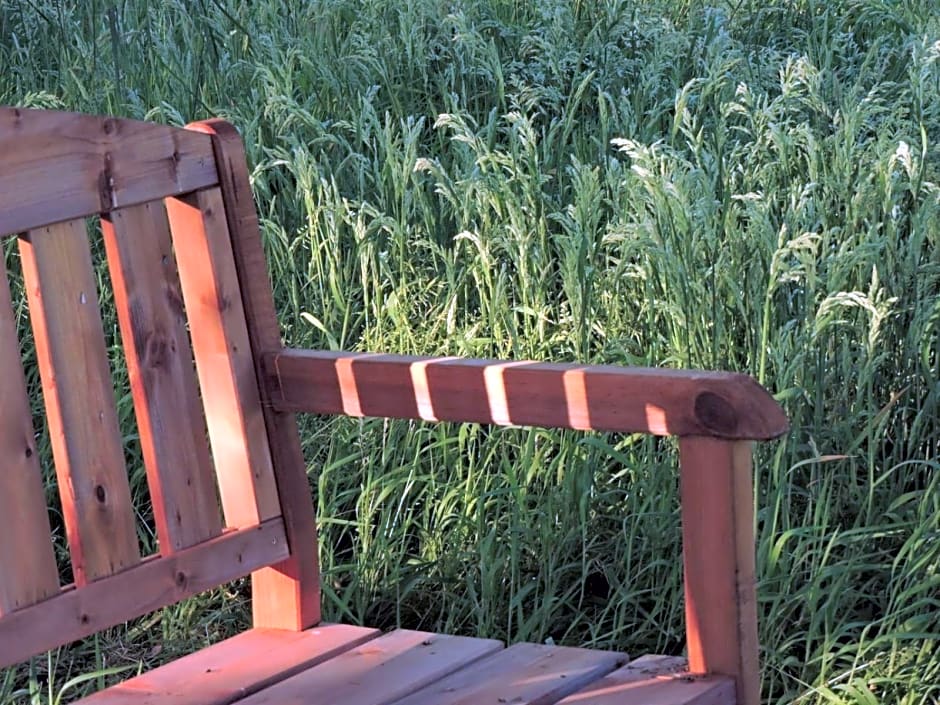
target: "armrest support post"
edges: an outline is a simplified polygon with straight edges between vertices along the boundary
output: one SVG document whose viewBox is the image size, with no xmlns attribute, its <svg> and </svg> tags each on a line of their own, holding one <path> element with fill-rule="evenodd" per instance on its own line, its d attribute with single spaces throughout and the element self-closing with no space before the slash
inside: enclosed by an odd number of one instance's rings
<svg viewBox="0 0 940 705">
<path fill-rule="evenodd" d="M 262 408 L 281 508 L 284 515 L 291 554 L 281 563 L 255 571 L 252 575 L 252 603 L 253 623 L 256 628 L 273 628 L 300 631 L 318 624 L 321 620 L 317 530 L 314 509 L 294 414 L 277 412 L 267 401 L 268 390 L 261 384 Z M 265 260 L 242 141 L 234 127 L 225 121 L 214 119 L 190 124 L 188 129 L 211 135 L 219 183 L 226 205 L 226 215 L 256 373 L 263 380 L 262 351 L 280 348 L 281 343 L 272 290 Z"/>
<path fill-rule="evenodd" d="M 686 623 L 689 669 L 691 673 L 720 673 L 736 677 L 738 705 L 758 705 L 760 696 L 756 599 L 752 462 L 753 443 L 749 441 L 729 441 L 706 437 L 691 436 L 680 438 L 680 479 Z"/>
</svg>

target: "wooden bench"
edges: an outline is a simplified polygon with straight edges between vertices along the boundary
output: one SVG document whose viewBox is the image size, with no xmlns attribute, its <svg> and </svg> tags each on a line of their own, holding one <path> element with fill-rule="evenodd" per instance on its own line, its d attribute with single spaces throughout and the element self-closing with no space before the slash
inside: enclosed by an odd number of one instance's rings
<svg viewBox="0 0 940 705">
<path fill-rule="evenodd" d="M 0 668 L 251 574 L 253 629 L 80 701 L 90 704 L 208 705 L 277 703 L 358 704 L 554 703 L 597 704 L 759 703 L 751 464 L 752 441 L 776 437 L 786 430 L 786 418 L 771 397 L 749 377 L 737 374 L 540 363 L 421 358 L 283 349 L 241 142 L 233 126 L 215 119 L 179 129 L 135 121 L 0 107 L 0 236 L 17 238 L 74 581 L 62 586 L 53 546 L 8 276 L 0 273 Z M 321 624 L 315 519 L 294 412 L 525 425 L 679 436 L 688 660 L 651 655 L 630 661 L 622 654 L 537 644 L 504 645 L 488 639 Z M 141 556 L 101 316 L 88 219 L 100 220 L 159 543 L 158 555 Z"/>
</svg>

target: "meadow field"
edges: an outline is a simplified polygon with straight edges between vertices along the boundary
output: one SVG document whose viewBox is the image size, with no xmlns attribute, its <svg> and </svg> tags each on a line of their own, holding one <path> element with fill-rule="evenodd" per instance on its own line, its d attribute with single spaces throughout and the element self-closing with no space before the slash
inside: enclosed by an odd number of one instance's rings
<svg viewBox="0 0 940 705">
<path fill-rule="evenodd" d="M 756 458 L 757 560 L 763 691 L 767 703 L 923 705 L 940 702 L 940 9 L 938 0 L 340 0 L 164 0 L 0 0 L 0 103 L 104 113 L 177 124 L 216 115 L 233 121 L 245 139 L 283 331 L 290 346 L 736 370 L 752 374 L 775 394 L 791 418 L 785 439 L 759 447 Z M 318 511 L 327 619 L 644 652 L 680 653 L 683 643 L 675 444 L 643 437 L 375 420 L 305 418 L 301 429 Z M 247 584 L 239 582 L 0 674 L 0 703 L 51 705 L 229 635 L 247 624 Z M 114 318 L 107 320 L 144 547 L 155 543 Z M 12 242 L 4 252 L 17 294 L 18 255 Z M 22 340 L 31 338 L 23 311 Z"/>
</svg>

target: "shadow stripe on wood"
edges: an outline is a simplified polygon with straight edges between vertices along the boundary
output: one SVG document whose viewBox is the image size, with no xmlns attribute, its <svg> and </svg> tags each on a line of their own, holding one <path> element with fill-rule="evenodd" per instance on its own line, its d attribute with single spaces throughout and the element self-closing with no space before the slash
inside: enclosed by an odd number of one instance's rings
<svg viewBox="0 0 940 705">
<path fill-rule="evenodd" d="M 0 618 L 0 668 L 11 666 L 32 656 L 169 605 L 240 577 L 260 568 L 283 560 L 289 552 L 282 519 L 277 517 L 255 527 L 229 531 L 218 537 L 166 557 L 155 556 L 144 560 L 136 567 L 81 587 L 70 586 L 54 597 Z"/>
</svg>

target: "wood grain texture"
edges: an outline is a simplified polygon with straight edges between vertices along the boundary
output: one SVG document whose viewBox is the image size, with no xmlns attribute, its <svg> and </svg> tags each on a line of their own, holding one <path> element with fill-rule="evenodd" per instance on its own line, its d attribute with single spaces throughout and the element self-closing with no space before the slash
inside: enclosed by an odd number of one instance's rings
<svg viewBox="0 0 940 705">
<path fill-rule="evenodd" d="M 379 630 L 343 625 L 325 625 L 302 632 L 267 629 L 252 629 L 78 701 L 73 705 L 228 705 L 298 673 L 335 657 L 380 635 Z"/>
<path fill-rule="evenodd" d="M 693 676 L 685 669 L 682 660 L 663 656 L 644 656 L 562 700 L 559 705 L 736 705 L 734 679 L 723 676 Z"/>
<path fill-rule="evenodd" d="M 316 523 L 310 488 L 294 415 L 275 410 L 262 390 L 263 408 L 281 506 L 291 546 L 291 556 L 283 563 L 259 571 L 252 576 L 252 606 L 254 626 L 305 629 L 320 622 L 320 597 Z M 241 139 L 233 126 L 221 119 L 191 124 L 188 128 L 210 135 L 215 149 L 236 267 L 241 284 L 241 292 L 258 379 L 262 374 L 261 353 L 282 348 L 271 288 Z"/>
<path fill-rule="evenodd" d="M 214 185 L 218 179 L 209 138 L 182 129 L 129 120 L 53 111 L 0 107 L 0 152 L 3 156 L 3 169 L 0 173 L 0 235 L 22 232 L 53 223 L 82 218 L 98 213 Z"/>
<path fill-rule="evenodd" d="M 627 661 L 626 654 L 540 644 L 517 644 L 466 667 L 396 702 L 396 705 L 478 705 L 482 703 L 511 703 L 515 705 L 549 705 L 597 680 Z"/>
<path fill-rule="evenodd" d="M 289 553 L 282 520 L 278 516 L 257 527 L 228 532 L 216 538 L 166 557 L 156 556 L 146 559 L 134 568 L 80 587 L 67 588 L 58 595 L 43 602 L 11 613 L 0 619 L 0 668 L 11 666 L 32 656 L 156 610 L 248 574 L 262 566 L 282 561 Z"/>
<path fill-rule="evenodd" d="M 276 408 L 286 411 L 423 419 L 433 421 L 455 421 L 646 433 L 658 435 L 700 435 L 737 439 L 769 439 L 786 432 L 788 420 L 772 397 L 749 376 L 731 373 L 526 362 L 508 362 L 446 358 L 429 358 L 301 350 L 286 350 L 265 355 L 265 382 Z"/>
<path fill-rule="evenodd" d="M 214 479 L 184 311 L 179 279 L 172 248 L 169 227 L 162 201 L 116 210 L 101 220 L 126 358 L 161 552 L 165 555 L 221 534 L 222 525 Z"/>
<path fill-rule="evenodd" d="M 739 705 L 757 705 L 760 701 L 756 600 L 755 545 L 753 522 L 753 484 L 751 462 L 752 444 L 748 442 L 730 442 L 698 437 L 680 438 L 680 479 L 687 642 L 690 673 L 720 673 L 736 678 Z"/>
<path fill-rule="evenodd" d="M 16 609 L 36 603 L 58 592 L 59 584 L 40 466 L 36 449 L 30 409 L 21 361 L 17 330 L 5 268 L 0 259 L 0 393 L 0 513 L 5 527 L 0 534 L 0 617 Z"/>
<path fill-rule="evenodd" d="M 20 239 L 20 249 L 53 452 L 75 580 L 79 586 L 136 565 L 140 557 L 122 445 L 90 251 L 84 221 L 78 220 L 33 230 Z"/>
<path fill-rule="evenodd" d="M 242 303 L 239 280 L 235 269 L 222 195 L 217 187 L 182 198 L 167 198 L 166 203 L 195 357 L 226 525 L 232 528 L 251 526 L 281 513 L 273 473 L 271 457 Z"/>
<path fill-rule="evenodd" d="M 239 705 L 308 705 L 311 701 L 349 705 L 387 705 L 468 665 L 502 648 L 498 641 L 399 630 L 368 642 L 325 663 L 314 667 L 243 700 Z"/>
</svg>

